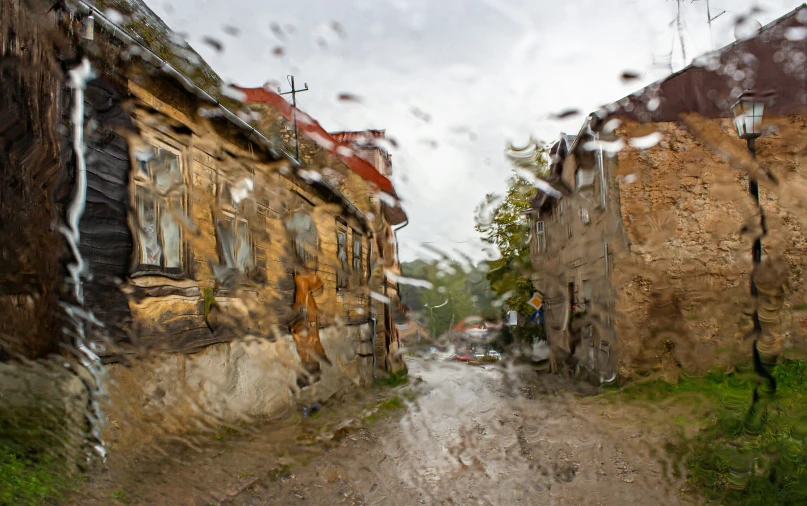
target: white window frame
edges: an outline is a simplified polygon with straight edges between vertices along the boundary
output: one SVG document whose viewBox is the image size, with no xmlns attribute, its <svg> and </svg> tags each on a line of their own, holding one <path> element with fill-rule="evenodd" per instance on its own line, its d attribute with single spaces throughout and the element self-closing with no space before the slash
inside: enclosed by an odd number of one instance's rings
<svg viewBox="0 0 807 506">
<path fill-rule="evenodd" d="M 536 241 L 537 251 L 540 252 L 546 252 L 546 241 L 545 224 L 543 220 L 538 220 L 535 224 Z"/>
<path fill-rule="evenodd" d="M 180 175 L 182 181 L 179 187 L 171 188 L 171 194 L 166 196 L 160 195 L 157 191 L 153 173 L 145 176 L 141 169 L 141 163 L 133 153 L 131 157 L 133 165 L 131 172 L 131 202 L 134 212 L 130 222 L 134 230 L 133 239 L 134 245 L 131 272 L 132 277 L 148 275 L 155 275 L 178 279 L 186 278 L 190 276 L 187 244 L 182 226 L 177 222 L 179 229 L 179 267 L 165 267 L 165 256 L 160 227 L 162 213 L 168 211 L 170 201 L 178 198 L 182 213 L 188 214 L 189 198 L 188 199 L 187 169 L 184 156 L 185 148 L 180 144 L 174 144 L 160 138 L 149 136 L 144 136 L 144 141 L 150 149 L 160 149 L 171 153 L 177 156 Z M 155 200 L 156 214 L 155 220 L 157 239 L 162 251 L 160 265 L 145 264 L 141 262 L 143 244 L 140 235 L 142 225 L 139 218 L 139 191 L 149 192 Z"/>
</svg>

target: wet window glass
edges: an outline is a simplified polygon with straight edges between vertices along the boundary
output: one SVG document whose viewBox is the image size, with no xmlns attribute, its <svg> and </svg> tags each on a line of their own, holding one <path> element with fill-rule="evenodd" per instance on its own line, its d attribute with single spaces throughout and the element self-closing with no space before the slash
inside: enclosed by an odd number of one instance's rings
<svg viewBox="0 0 807 506">
<path fill-rule="evenodd" d="M 807 504 L 807 5 L 795 0 L 441 0 L 309 0 L 298 2 L 239 0 L 0 0 L 0 505 L 527 504 Z"/>
</svg>

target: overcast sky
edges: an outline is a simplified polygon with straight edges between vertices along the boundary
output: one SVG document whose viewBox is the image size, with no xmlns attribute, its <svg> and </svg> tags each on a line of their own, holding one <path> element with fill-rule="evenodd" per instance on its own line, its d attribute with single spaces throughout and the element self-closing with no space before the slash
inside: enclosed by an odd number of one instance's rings
<svg viewBox="0 0 807 506">
<path fill-rule="evenodd" d="M 550 143 L 562 132 L 577 133 L 585 115 L 556 120 L 550 115 L 572 108 L 588 113 L 668 74 L 670 50 L 674 71 L 682 68 L 682 56 L 674 25 L 677 1 L 673 0 L 258 0 L 146 0 L 171 28 L 181 33 L 225 80 L 244 86 L 260 86 L 269 81 L 280 81 L 287 90 L 286 74 L 294 74 L 298 84 L 307 83 L 311 91 L 299 95 L 298 104 L 330 131 L 382 128 L 399 143 L 393 152 L 394 182 L 411 222 L 399 235 L 402 260 L 428 255 L 423 242 L 448 253 L 458 250 L 476 259 L 485 258 L 484 246 L 474 229 L 474 209 L 488 192 L 503 192 L 510 169 L 503 155 L 506 142 L 524 143 L 531 135 Z M 736 16 L 761 8 L 753 17 L 764 25 L 801 4 L 795 0 L 711 0 L 712 16 L 728 10 L 712 23 L 715 48 L 733 41 Z M 689 60 L 712 49 L 704 0 L 681 2 L 685 48 Z M 638 71 L 642 79 L 626 84 L 619 78 L 624 70 Z M 208 35 L 224 44 L 221 53 L 201 40 Z M 343 92 L 361 97 L 360 103 L 337 100 Z"/>
</svg>

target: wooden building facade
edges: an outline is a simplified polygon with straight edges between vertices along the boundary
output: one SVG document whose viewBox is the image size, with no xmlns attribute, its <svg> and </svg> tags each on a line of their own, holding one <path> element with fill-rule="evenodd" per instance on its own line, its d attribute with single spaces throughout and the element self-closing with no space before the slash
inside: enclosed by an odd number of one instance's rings
<svg viewBox="0 0 807 506">
<path fill-rule="evenodd" d="M 0 296 L 13 304 L 13 315 L 3 323 L 3 356 L 42 357 L 74 339 L 60 330 L 67 325 L 62 303 L 87 310 L 86 330 L 95 351 L 108 362 L 145 351 L 194 353 L 211 345 L 249 336 L 270 340 L 292 333 L 303 365 L 312 373 L 328 360 L 319 341 L 320 328 L 381 327 L 381 335 L 393 335 L 384 318 L 384 291 L 385 248 L 379 242 L 379 232 L 388 240 L 386 215 L 374 193 L 376 186 L 333 155 L 335 146 L 309 143 L 310 156 L 297 158 L 287 151 L 282 134 L 289 121 L 270 108 L 260 114 L 223 94 L 221 80 L 188 46 L 173 42 L 175 36 L 143 3 L 136 0 L 53 5 L 3 0 L 3 56 L 13 63 L 4 67 L 2 100 L 3 178 L 9 184 L 3 195 L 3 258 L 13 259 L 0 274 Z M 377 332 L 353 332 L 356 358 L 390 368 L 389 347 L 373 350 Z M 58 227 L 77 205 L 84 209 L 78 215 L 77 249 L 72 252 L 68 229 Z M 125 18 L 116 24 L 102 13 L 112 6 Z M 78 73 L 84 64 L 92 68 L 92 76 L 82 80 Z M 69 284 L 71 269 L 76 270 L 81 289 Z M 76 146 L 76 129 L 82 129 L 83 146 Z"/>
</svg>

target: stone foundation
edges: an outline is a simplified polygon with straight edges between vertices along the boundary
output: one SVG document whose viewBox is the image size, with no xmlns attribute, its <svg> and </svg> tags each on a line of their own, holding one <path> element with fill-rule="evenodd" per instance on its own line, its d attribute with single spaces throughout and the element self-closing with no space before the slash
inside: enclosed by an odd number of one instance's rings
<svg viewBox="0 0 807 506">
<path fill-rule="evenodd" d="M 179 434 L 224 425 L 250 423 L 282 418 L 292 413 L 298 404 L 324 400 L 338 392 L 353 387 L 367 384 L 372 381 L 372 360 L 357 355 L 360 342 L 371 338 L 371 324 L 322 328 L 319 335 L 331 365 L 323 363 L 319 380 L 301 390 L 297 386 L 297 374 L 305 375 L 292 338 L 289 334 L 271 342 L 265 339 L 249 338 L 210 346 L 195 354 L 163 354 L 148 360 L 140 360 L 127 364 L 113 364 L 108 367 L 110 401 L 105 409 L 109 422 L 106 439 L 124 445 L 160 434 Z"/>
</svg>

